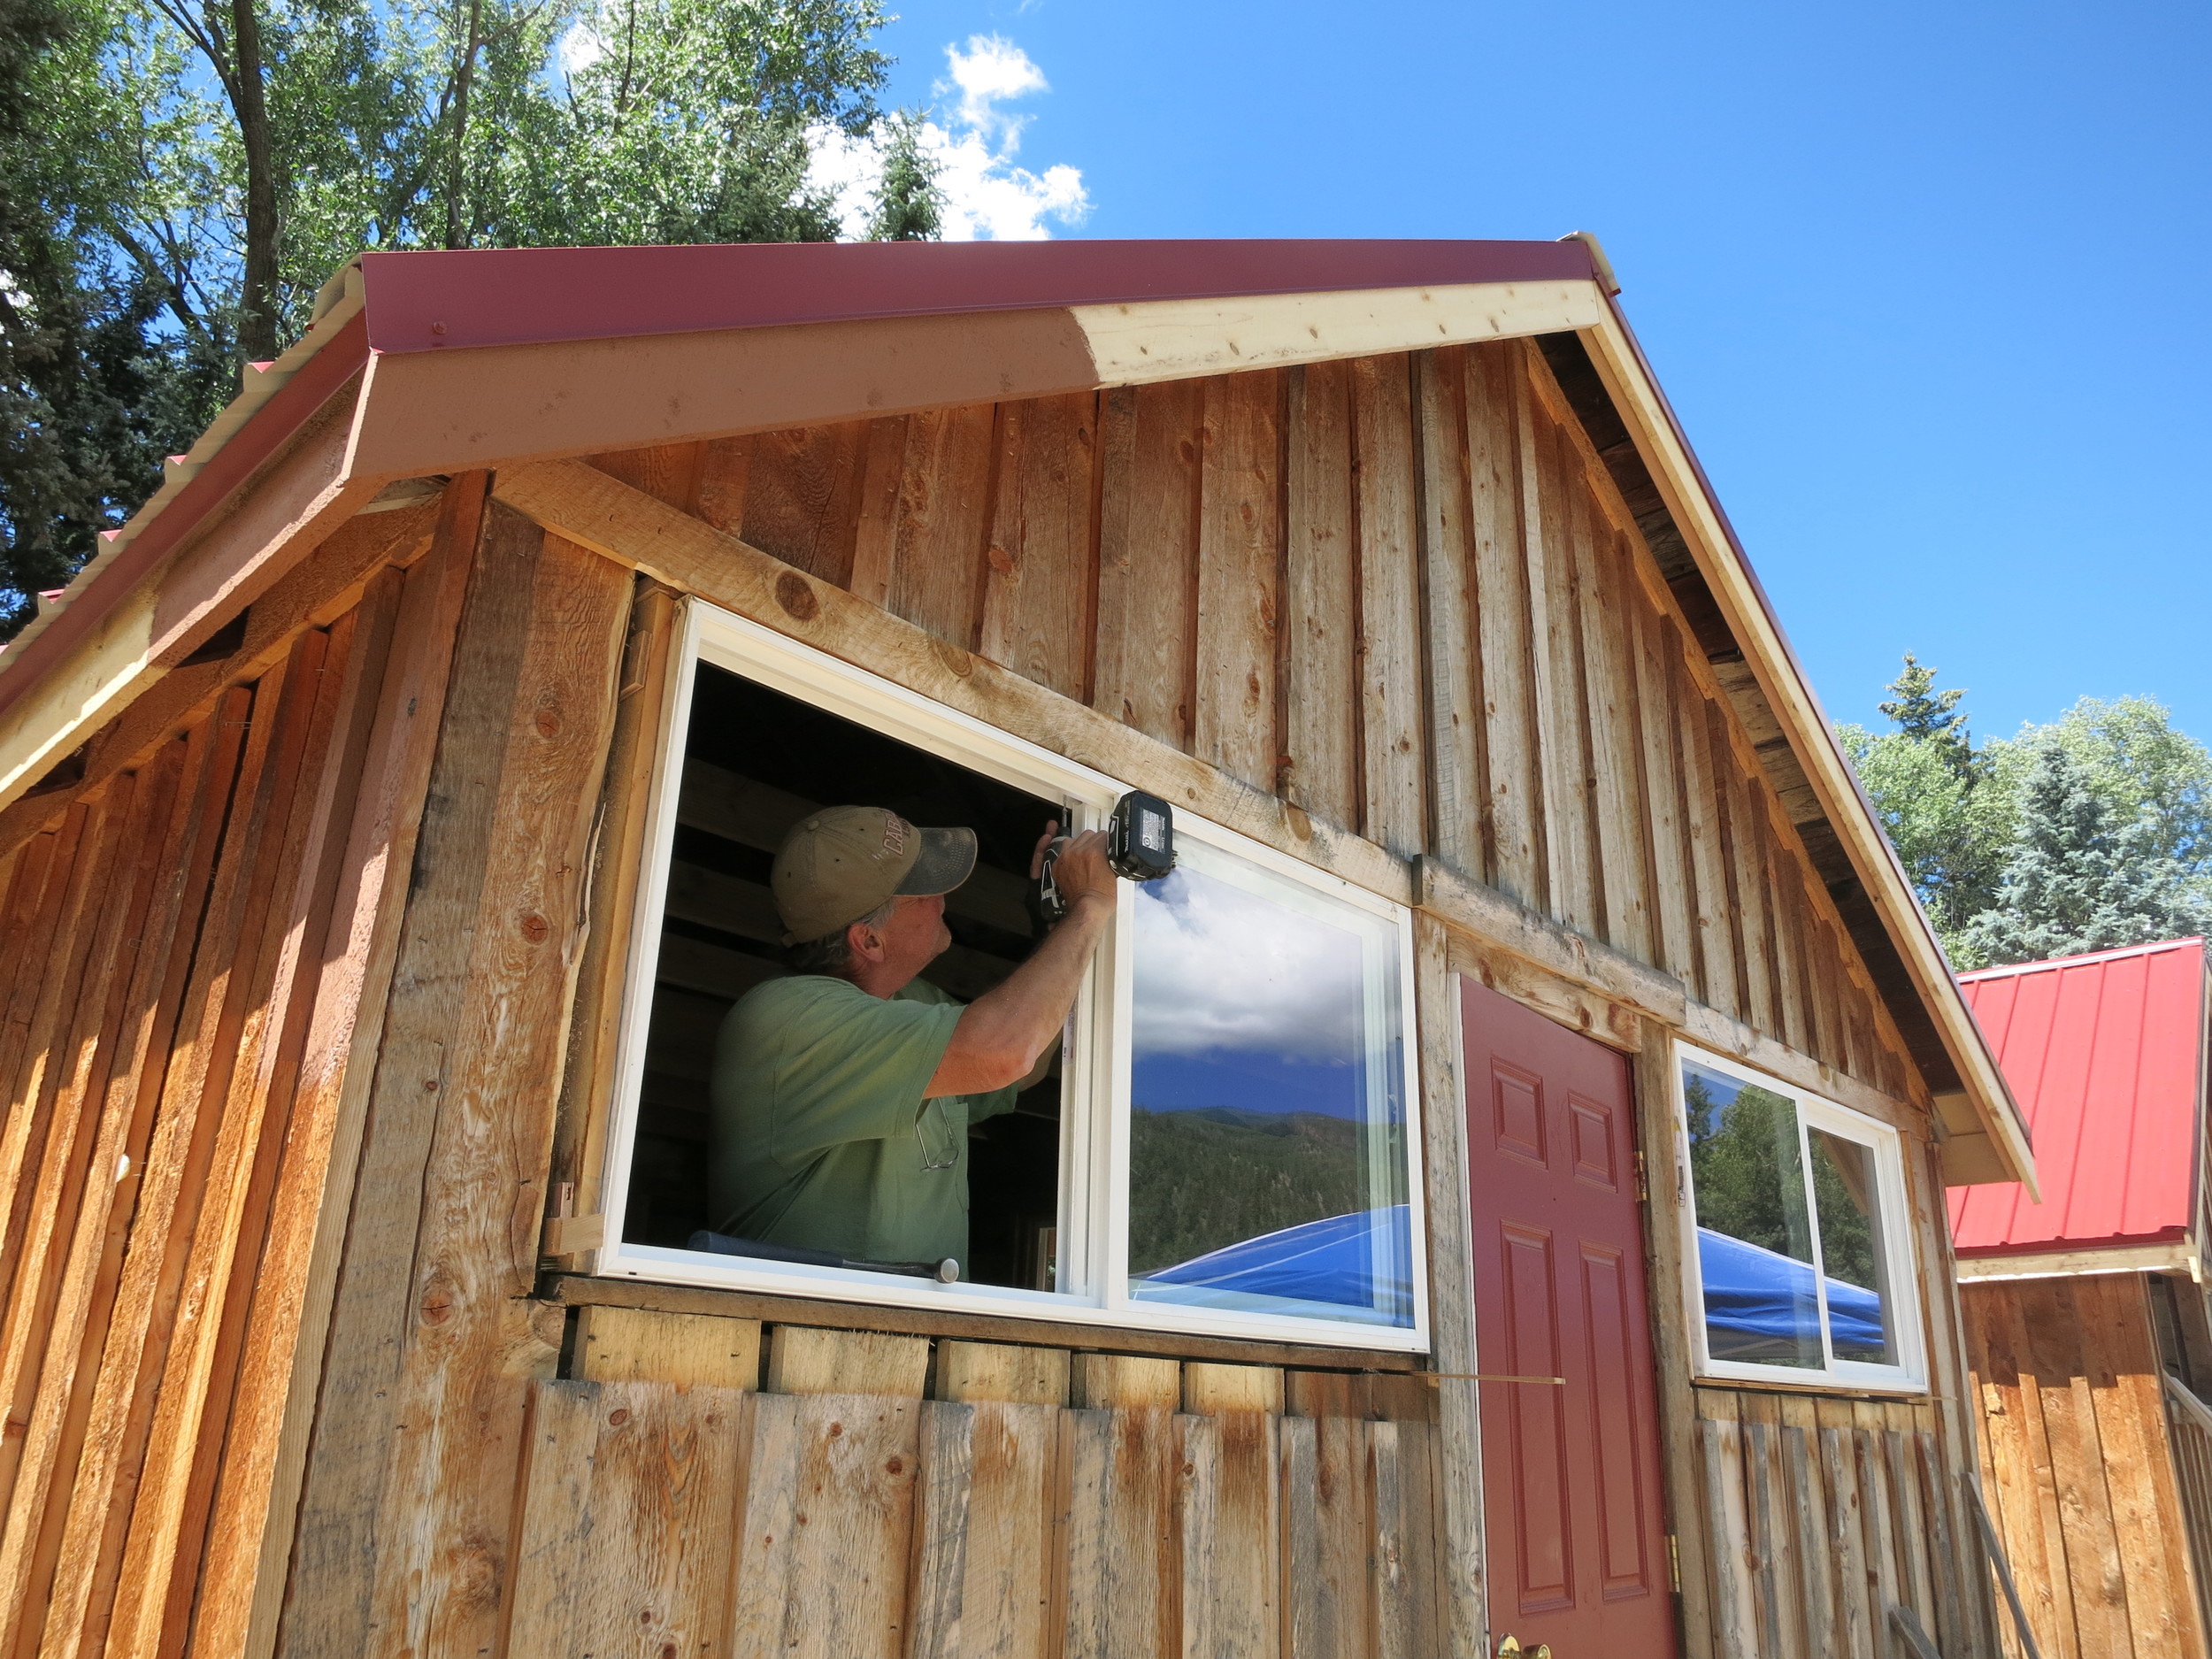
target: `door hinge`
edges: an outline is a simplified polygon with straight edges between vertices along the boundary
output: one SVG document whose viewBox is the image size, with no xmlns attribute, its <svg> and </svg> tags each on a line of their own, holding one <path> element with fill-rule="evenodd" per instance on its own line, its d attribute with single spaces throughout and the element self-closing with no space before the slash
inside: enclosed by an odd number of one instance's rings
<svg viewBox="0 0 2212 1659">
<path fill-rule="evenodd" d="M 1671 1590 L 1678 1597 L 1681 1592 L 1681 1578 L 1679 1563 L 1678 1535 L 1670 1532 L 1667 1535 L 1667 1544 Z"/>
</svg>

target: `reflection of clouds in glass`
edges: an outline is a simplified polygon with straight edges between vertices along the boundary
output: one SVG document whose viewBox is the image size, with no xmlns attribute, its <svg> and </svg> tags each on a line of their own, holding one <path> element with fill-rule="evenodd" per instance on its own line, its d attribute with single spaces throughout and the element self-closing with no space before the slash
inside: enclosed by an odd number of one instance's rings
<svg viewBox="0 0 2212 1659">
<path fill-rule="evenodd" d="M 1360 1054 L 1363 1000 L 1361 943 L 1358 937 L 1185 865 L 1161 881 L 1139 885 L 1135 918 L 1134 1044 L 1137 1056 L 1229 1050 L 1263 1051 L 1309 1062 L 1350 1064 Z"/>
</svg>

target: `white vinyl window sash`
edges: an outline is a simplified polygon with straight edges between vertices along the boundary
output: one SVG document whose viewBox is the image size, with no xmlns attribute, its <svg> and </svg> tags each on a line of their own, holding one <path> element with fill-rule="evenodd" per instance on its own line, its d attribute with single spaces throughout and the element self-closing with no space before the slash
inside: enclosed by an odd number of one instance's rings
<svg viewBox="0 0 2212 1659">
<path fill-rule="evenodd" d="M 1673 1070 L 1678 1156 L 1686 1176 L 1682 1237 L 1686 1309 L 1697 1372 L 1713 1378 L 1923 1392 L 1926 1378 L 1914 1249 L 1900 1137 L 1893 1127 L 1720 1056 L 1678 1042 Z"/>
<path fill-rule="evenodd" d="M 1317 1015 L 1364 1034 L 1359 1051 L 1328 1079 L 1346 1101 L 1387 1103 L 1388 1133 L 1362 1136 L 1355 1160 L 1366 1187 L 1395 1201 L 1362 1237 L 1333 1240 L 1346 1262 L 1370 1262 L 1375 1285 L 1389 1276 L 1398 1293 L 1372 1298 L 1380 1312 L 1336 1310 L 1284 1295 L 1223 1291 L 1132 1271 L 1132 1069 L 1157 1087 L 1202 1087 L 1203 1052 L 1156 1015 L 1138 1056 L 1140 956 L 1148 949 L 1138 906 L 1166 902 L 1119 881 L 1118 915 L 1078 996 L 1064 1041 L 1056 1289 L 1044 1291 L 706 1254 L 627 1241 L 624 1232 L 693 687 L 700 663 L 720 668 L 1066 808 L 1071 829 L 1099 827 L 1130 786 L 695 599 L 685 601 L 649 800 L 647 860 L 630 943 L 617 1079 L 603 1180 L 603 1242 L 587 1260 L 589 1272 L 664 1282 L 1157 1330 L 1422 1352 L 1429 1347 L 1419 1123 L 1413 1036 L 1411 920 L 1405 907 L 1184 812 L 1175 825 L 1189 877 L 1179 902 L 1278 906 L 1289 918 L 1290 951 L 1335 949 L 1338 1001 Z"/>
</svg>

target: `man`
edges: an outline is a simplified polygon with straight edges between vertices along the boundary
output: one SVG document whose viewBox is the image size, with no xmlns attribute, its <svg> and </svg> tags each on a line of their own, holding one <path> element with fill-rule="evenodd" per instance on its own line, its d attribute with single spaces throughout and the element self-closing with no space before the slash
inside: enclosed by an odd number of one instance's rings
<svg viewBox="0 0 2212 1659">
<path fill-rule="evenodd" d="M 1011 1109 L 1021 1088 L 1043 1075 L 1090 960 L 1114 910 L 1114 879 L 1099 831 L 1074 837 L 1061 853 L 1056 879 L 1070 909 L 1030 958 L 993 989 L 966 1006 L 917 976 L 952 942 L 943 919 L 945 895 L 969 878 L 977 858 L 972 829 L 916 828 L 886 809 L 845 805 L 814 813 L 789 832 L 772 864 L 771 885 L 797 972 L 757 987 L 732 1008 L 719 1032 L 710 1093 L 715 1134 L 709 1188 L 716 1230 L 738 1238 L 856 1261 L 914 1263 L 968 1257 L 967 1125 Z M 1032 875 L 1058 826 L 1055 823 L 1039 843 Z"/>
</svg>

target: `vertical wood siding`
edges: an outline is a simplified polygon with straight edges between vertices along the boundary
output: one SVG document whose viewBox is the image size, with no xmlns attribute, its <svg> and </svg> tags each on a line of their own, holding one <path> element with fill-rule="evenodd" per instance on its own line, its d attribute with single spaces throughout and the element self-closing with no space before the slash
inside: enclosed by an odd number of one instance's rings
<svg viewBox="0 0 2212 1659">
<path fill-rule="evenodd" d="M 1589 937 L 1679 977 L 1695 998 L 1897 1099 L 1909 1089 L 1902 1049 L 1725 693 L 1719 667 L 1704 660 L 1622 501 L 1532 342 L 1508 342 L 917 415 L 599 457 L 602 468 L 897 615 L 1401 855 L 1434 856 Z"/>
<path fill-rule="evenodd" d="M 2167 1407 L 2143 1275 L 2115 1274 L 2083 1278 L 1968 1283 L 1961 1290 L 1981 1434 L 1984 1490 L 2018 1585 L 2038 1647 L 2047 1659 L 2085 1659 L 2106 1653 L 2202 1655 L 2207 1646 L 2190 1551 L 2191 1521 L 2169 1439 Z"/>
</svg>

